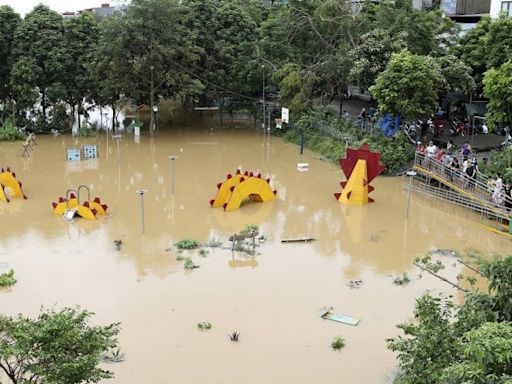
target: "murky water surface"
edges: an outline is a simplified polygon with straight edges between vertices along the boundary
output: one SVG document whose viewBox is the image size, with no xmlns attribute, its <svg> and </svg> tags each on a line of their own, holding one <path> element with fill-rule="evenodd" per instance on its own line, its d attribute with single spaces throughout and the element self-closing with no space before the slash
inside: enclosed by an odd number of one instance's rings
<svg viewBox="0 0 512 384">
<path fill-rule="evenodd" d="M 364 207 L 342 207 L 332 195 L 340 190 L 341 170 L 309 153 L 300 156 L 297 147 L 249 130 L 211 130 L 206 123 L 202 128 L 182 127 L 153 139 L 143 136 L 137 144 L 132 135 L 126 135 L 118 142 L 101 137 L 77 140 L 69 136 L 40 136 L 33 157 L 22 160 L 20 143 L 0 143 L 0 165 L 14 168 L 29 199 L 0 205 L 0 261 L 15 269 L 19 281 L 13 288 L 0 292 L 0 312 L 8 314 L 36 314 L 41 307 L 81 306 L 95 312 L 98 323 L 122 321 L 120 344 L 127 358 L 124 363 L 110 366 L 117 376 L 112 383 L 326 383 L 370 384 L 389 382 L 396 363 L 393 354 L 385 349 L 385 338 L 398 334 L 394 324 L 410 319 L 416 298 L 428 289 L 458 294 L 443 283 L 419 272 L 411 265 L 415 257 L 435 248 L 476 249 L 489 253 L 509 254 L 511 242 L 486 232 L 456 209 L 413 195 L 409 221 L 405 220 L 406 193 L 399 178 L 378 178 L 373 182 L 375 203 Z M 238 167 L 270 175 L 279 197 L 275 202 L 247 204 L 234 213 L 210 208 L 208 201 L 215 196 L 217 184 Z M 228 237 L 250 223 L 258 224 L 268 239 L 252 257 L 217 248 L 203 258 L 195 251 L 190 253 L 200 269 L 185 271 L 173 244 L 181 238 L 195 238 L 202 242 L 218 237 L 229 248 Z M 52 214 L 51 203 L 80 184 L 90 185 L 93 194 L 109 205 L 110 216 L 95 222 L 77 219 L 70 223 Z M 97 143 L 100 158 L 73 163 L 66 161 L 66 148 Z M 337 312 L 362 319 L 356 327 L 319 319 L 316 310 L 325 305 L 334 306 Z M 145 188 L 145 236 L 141 235 L 139 188 Z M 406 270 L 414 280 L 406 287 L 395 286 L 391 281 Z M 281 244 L 281 238 L 314 237 L 317 241 L 307 244 Z M 330 342 L 338 334 L 346 339 L 346 347 L 340 352 L 331 351 Z M 175 194 L 173 194 L 170 155 L 178 155 L 175 165 Z M 230 343 L 226 334 L 237 329 L 241 334 L 239 344 Z M 211 321 L 213 329 L 201 333 L 195 326 L 200 321 Z M 297 161 L 311 164 L 308 172 L 296 171 Z M 352 289 L 346 285 L 351 280 L 364 280 L 361 288 Z M 447 268 L 444 275 L 453 278 L 462 270 Z M 112 243 L 120 238 L 124 244 L 118 252 Z"/>
</svg>

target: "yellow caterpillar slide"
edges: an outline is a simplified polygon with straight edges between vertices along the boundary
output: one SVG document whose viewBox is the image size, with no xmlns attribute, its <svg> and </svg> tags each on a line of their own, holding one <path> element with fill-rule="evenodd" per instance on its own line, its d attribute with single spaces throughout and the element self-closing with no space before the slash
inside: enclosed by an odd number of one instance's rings
<svg viewBox="0 0 512 384">
<path fill-rule="evenodd" d="M 239 209 L 244 199 L 249 198 L 253 201 L 264 202 L 275 200 L 277 192 L 272 190 L 269 185 L 270 179 L 265 179 L 261 178 L 261 174 L 255 175 L 251 172 L 245 172 L 242 176 L 238 169 L 236 176 L 232 177 L 229 174 L 226 181 L 218 185 L 218 192 L 216 198 L 210 201 L 211 207 L 218 207 L 222 206 L 227 211 Z"/>
<path fill-rule="evenodd" d="M 20 198 L 27 199 L 23 192 L 22 187 L 22 183 L 16 179 L 16 174 L 7 167 L 5 170 L 2 167 L 0 170 L 0 201 L 9 202 L 11 197 L 16 197 Z"/>
</svg>

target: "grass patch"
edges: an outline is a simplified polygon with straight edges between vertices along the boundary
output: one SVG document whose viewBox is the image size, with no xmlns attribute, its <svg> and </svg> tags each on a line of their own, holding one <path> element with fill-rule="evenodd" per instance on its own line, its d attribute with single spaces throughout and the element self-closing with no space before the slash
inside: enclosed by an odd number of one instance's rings
<svg viewBox="0 0 512 384">
<path fill-rule="evenodd" d="M 183 240 L 179 240 L 176 244 L 176 247 L 181 250 L 186 249 L 195 249 L 199 247 L 199 243 L 197 240 L 193 239 L 181 239 Z"/>
<path fill-rule="evenodd" d="M 334 338 L 331 344 L 331 347 L 335 350 L 341 350 L 345 345 L 345 339 L 340 336 Z"/>
<path fill-rule="evenodd" d="M 0 274 L 0 285 L 1 287 L 5 287 L 14 285 L 17 281 L 14 277 L 14 271 L 12 268 L 10 271 L 2 274 Z"/>
</svg>

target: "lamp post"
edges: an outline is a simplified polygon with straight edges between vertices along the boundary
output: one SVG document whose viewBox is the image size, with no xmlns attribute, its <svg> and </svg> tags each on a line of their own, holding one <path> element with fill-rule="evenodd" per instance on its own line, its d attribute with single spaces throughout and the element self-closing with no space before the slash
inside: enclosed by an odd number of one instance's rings
<svg viewBox="0 0 512 384">
<path fill-rule="evenodd" d="M 175 192 L 175 160 L 177 160 L 178 156 L 176 155 L 173 155 L 169 156 L 169 158 L 171 160 L 172 166 L 172 194 L 176 193 Z"/>
<path fill-rule="evenodd" d="M 157 130 L 158 128 L 158 106 L 154 105 L 152 109 L 154 113 L 155 119 L 154 117 L 155 121 L 154 124 L 156 127 Z"/>
<path fill-rule="evenodd" d="M 111 137 L 117 141 L 117 155 L 118 163 L 120 163 L 120 139 L 123 137 L 119 134 L 113 136 Z"/>
<path fill-rule="evenodd" d="M 148 191 L 145 189 L 138 189 L 136 192 L 140 195 L 141 199 L 141 229 L 143 235 L 145 232 L 144 212 L 144 194 Z"/>
<path fill-rule="evenodd" d="M 413 171 L 409 171 L 408 170 L 407 175 L 409 178 L 408 193 L 406 210 L 406 214 L 405 218 L 408 219 L 409 215 L 410 200 L 411 196 L 412 186 L 413 179 L 417 174 L 417 173 Z"/>
<path fill-rule="evenodd" d="M 263 106 L 263 110 L 262 119 L 263 117 L 262 123 L 263 133 L 265 133 L 265 111 L 266 107 L 265 94 L 265 66 L 263 65 L 261 65 L 263 75 L 262 77 L 263 81 L 262 86 Z"/>
</svg>

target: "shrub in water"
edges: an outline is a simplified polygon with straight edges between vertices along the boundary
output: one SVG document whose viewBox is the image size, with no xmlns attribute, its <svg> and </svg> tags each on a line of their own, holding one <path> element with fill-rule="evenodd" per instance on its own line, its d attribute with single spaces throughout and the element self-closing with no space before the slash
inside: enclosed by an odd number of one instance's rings
<svg viewBox="0 0 512 384">
<path fill-rule="evenodd" d="M 334 339 L 331 344 L 331 346 L 334 350 L 338 350 L 342 349 L 345 345 L 345 340 L 341 337 L 339 336 L 335 338 Z"/>
<path fill-rule="evenodd" d="M 176 244 L 176 247 L 179 249 L 195 249 L 199 247 L 199 243 L 197 240 L 193 239 L 181 239 L 183 240 L 179 240 Z"/>
<path fill-rule="evenodd" d="M 12 268 L 10 271 L 6 273 L 0 274 L 0 286 L 4 287 L 14 285 L 17 281 L 14 277 L 14 271 Z"/>
</svg>

